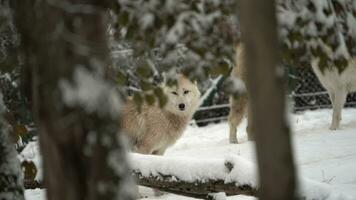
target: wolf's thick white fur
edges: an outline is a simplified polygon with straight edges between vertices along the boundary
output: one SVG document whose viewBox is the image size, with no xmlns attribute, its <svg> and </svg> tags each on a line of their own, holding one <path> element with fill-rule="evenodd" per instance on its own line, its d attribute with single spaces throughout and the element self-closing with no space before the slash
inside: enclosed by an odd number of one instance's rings
<svg viewBox="0 0 356 200">
<path fill-rule="evenodd" d="M 312 67 L 315 73 L 319 79 L 321 83 L 327 91 L 330 97 L 332 103 L 333 111 L 332 120 L 330 128 L 332 130 L 337 130 L 340 126 L 341 116 L 341 112 L 346 100 L 346 97 L 348 93 L 356 91 L 356 58 L 354 58 L 349 60 L 347 67 L 340 74 L 337 68 L 327 68 L 323 71 L 321 71 L 318 65 L 319 61 L 318 59 L 312 60 Z"/>
<path fill-rule="evenodd" d="M 252 124 L 252 113 L 248 103 L 248 95 L 244 94 L 237 99 L 230 97 L 229 102 L 230 100 L 230 110 L 228 118 L 229 130 L 229 139 L 230 143 L 238 143 L 236 134 L 237 128 L 240 124 L 246 112 L 248 113 L 248 125 L 246 129 L 248 137 L 248 140 L 253 140 L 254 138 L 250 128 Z M 245 83 L 246 81 L 246 77 L 245 54 L 244 45 L 240 42 L 236 47 L 235 67 L 233 69 L 231 73 L 231 77 L 239 79 Z"/>
<path fill-rule="evenodd" d="M 123 130 L 130 140 L 134 151 L 139 153 L 148 154 L 153 154 L 162 155 L 169 146 L 173 145 L 182 134 L 191 119 L 199 104 L 200 93 L 196 83 L 193 83 L 188 79 L 182 75 L 177 75 L 177 85 L 171 87 L 163 86 L 163 90 L 168 99 L 167 103 L 162 109 L 157 105 L 153 105 L 151 106 L 144 103 L 141 108 L 141 112 L 138 111 L 137 107 L 131 98 L 128 98 L 123 108 L 122 125 Z"/>
</svg>

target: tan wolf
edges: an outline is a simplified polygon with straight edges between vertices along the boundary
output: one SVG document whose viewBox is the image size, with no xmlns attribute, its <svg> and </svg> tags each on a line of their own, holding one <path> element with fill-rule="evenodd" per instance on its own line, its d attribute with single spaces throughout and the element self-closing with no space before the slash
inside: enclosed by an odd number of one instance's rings
<svg viewBox="0 0 356 200">
<path fill-rule="evenodd" d="M 340 73 L 337 68 L 327 68 L 322 72 L 318 66 L 319 62 L 318 58 L 312 61 L 312 67 L 315 73 L 323 86 L 327 91 L 331 100 L 332 104 L 333 110 L 332 120 L 330 128 L 331 130 L 335 130 L 339 128 L 341 119 L 341 112 L 346 100 L 346 97 L 348 93 L 356 91 L 356 58 L 354 58 L 349 60 L 346 68 Z"/>
<path fill-rule="evenodd" d="M 247 109 L 248 111 L 248 125 L 246 130 L 248 135 L 248 137 L 249 141 L 254 139 L 252 134 L 250 130 L 251 124 L 251 119 L 252 113 L 249 108 L 248 103 L 248 96 L 249 95 L 246 94 L 242 95 L 237 98 L 230 97 L 230 110 L 228 118 L 228 122 L 230 130 L 229 131 L 229 139 L 230 143 L 238 143 L 236 134 L 237 128 L 241 122 L 246 112 Z M 246 73 L 245 60 L 244 56 L 245 56 L 243 44 L 239 43 L 236 48 L 236 55 L 235 60 L 236 64 L 231 73 L 231 77 L 239 79 L 245 83 L 246 81 Z"/>
<path fill-rule="evenodd" d="M 190 80 L 183 75 L 179 74 L 177 76 L 177 84 L 170 87 L 164 84 L 162 87 L 164 93 L 167 97 L 167 104 L 162 108 L 157 105 L 151 105 L 143 104 L 139 113 L 137 107 L 131 98 L 128 99 L 123 107 L 122 126 L 124 132 L 128 137 L 135 152 L 146 154 L 150 154 L 163 155 L 166 149 L 174 144 L 182 134 L 191 119 L 199 104 L 200 94 L 196 83 L 191 82 Z"/>
</svg>

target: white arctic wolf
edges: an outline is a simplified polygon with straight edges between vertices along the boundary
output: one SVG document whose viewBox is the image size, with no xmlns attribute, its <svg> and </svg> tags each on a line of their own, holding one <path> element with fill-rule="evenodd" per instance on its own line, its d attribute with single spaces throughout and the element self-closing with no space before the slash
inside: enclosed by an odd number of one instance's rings
<svg viewBox="0 0 356 200">
<path fill-rule="evenodd" d="M 341 119 L 341 112 L 343 107 L 346 100 L 347 93 L 356 91 L 356 58 L 354 58 L 349 60 L 347 67 L 340 74 L 338 69 L 334 68 L 330 69 L 328 68 L 323 71 L 321 71 L 318 65 L 319 61 L 318 59 L 312 60 L 312 67 L 315 73 L 319 79 L 321 83 L 327 91 L 330 97 L 332 103 L 333 109 L 332 122 L 330 128 L 331 130 L 335 130 L 339 128 L 340 123 Z"/>
<path fill-rule="evenodd" d="M 123 131 L 129 138 L 133 146 L 133 150 L 139 153 L 148 154 L 153 154 L 162 155 L 169 146 L 173 145 L 182 134 L 191 119 L 199 104 L 200 93 L 196 83 L 193 83 L 183 75 L 178 74 L 177 77 L 177 84 L 171 87 L 163 86 L 163 90 L 168 99 L 166 104 L 162 109 L 157 105 L 148 106 L 145 102 L 141 108 L 141 112 L 138 111 L 136 106 L 132 99 L 129 98 L 123 108 L 122 125 Z"/>
<path fill-rule="evenodd" d="M 246 112 L 248 116 L 248 125 L 246 131 L 248 136 L 248 140 L 254 140 L 253 134 L 251 133 L 252 115 L 248 102 L 248 96 L 249 95 L 245 94 L 240 96 L 236 99 L 230 96 L 230 110 L 228 118 L 229 130 L 229 139 L 230 143 L 238 143 L 236 134 L 237 128 L 240 124 Z M 240 42 L 236 47 L 235 67 L 233 69 L 231 73 L 231 77 L 239 79 L 245 83 L 246 81 L 246 77 L 245 54 L 244 45 Z"/>
</svg>

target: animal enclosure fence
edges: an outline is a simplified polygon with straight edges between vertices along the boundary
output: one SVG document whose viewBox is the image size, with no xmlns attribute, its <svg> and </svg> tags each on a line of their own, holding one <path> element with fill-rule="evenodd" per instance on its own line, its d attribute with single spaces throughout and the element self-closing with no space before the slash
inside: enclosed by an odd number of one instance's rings
<svg viewBox="0 0 356 200">
<path fill-rule="evenodd" d="M 332 107 L 330 99 L 327 92 L 321 85 L 318 79 L 314 73 L 310 68 L 290 68 L 289 71 L 289 90 L 288 94 L 293 103 L 293 111 L 298 112 L 306 110 L 311 110 L 325 108 L 330 108 Z M 223 100 L 219 104 L 201 107 L 199 108 L 194 117 L 195 122 L 200 126 L 206 125 L 210 123 L 214 123 L 226 120 L 229 113 L 229 109 L 228 98 L 226 97 L 221 99 Z M 349 93 L 344 107 L 356 107 L 356 93 Z"/>
</svg>

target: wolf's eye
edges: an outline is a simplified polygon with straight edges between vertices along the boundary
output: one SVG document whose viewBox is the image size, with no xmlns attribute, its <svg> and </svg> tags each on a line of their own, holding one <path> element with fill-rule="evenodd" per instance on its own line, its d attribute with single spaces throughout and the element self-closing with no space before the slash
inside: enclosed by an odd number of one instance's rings
<svg viewBox="0 0 356 200">
<path fill-rule="evenodd" d="M 190 91 L 189 90 L 185 90 L 184 93 L 184 94 L 188 94 Z"/>
<path fill-rule="evenodd" d="M 174 91 L 170 93 L 173 93 L 171 94 L 178 95 L 178 93 Z"/>
</svg>

